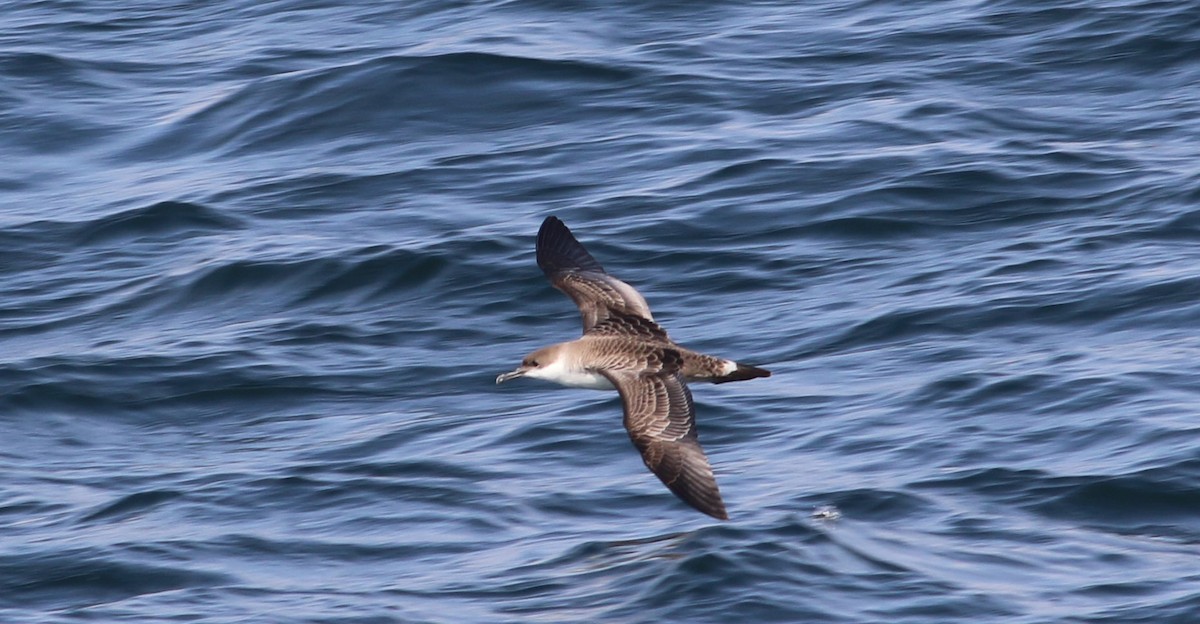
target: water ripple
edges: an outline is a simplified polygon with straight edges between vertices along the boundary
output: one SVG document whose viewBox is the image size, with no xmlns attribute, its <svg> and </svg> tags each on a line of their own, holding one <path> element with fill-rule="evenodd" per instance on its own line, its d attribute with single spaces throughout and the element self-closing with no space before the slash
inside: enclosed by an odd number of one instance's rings
<svg viewBox="0 0 1200 624">
<path fill-rule="evenodd" d="M 1196 611 L 1197 461 L 1198 182 L 1195 147 L 1200 49 L 1197 2 L 816 3 L 567 5 L 555 2 L 381 3 L 228 0 L 187 6 L 17 3 L 0 35 L 0 134 L 11 155 L 0 178 L 0 418 L 5 434 L 0 461 L 0 621 L 15 622 L 129 621 L 290 622 L 762 621 L 767 622 L 1187 622 Z M 534 347 L 578 336 L 577 310 L 541 276 L 531 246 L 545 215 L 562 216 L 609 271 L 642 290 L 662 324 L 684 344 L 770 367 L 770 380 L 694 388 L 699 429 L 734 519 L 716 525 L 680 506 L 645 469 L 623 430 L 618 397 L 492 381 Z"/>
</svg>

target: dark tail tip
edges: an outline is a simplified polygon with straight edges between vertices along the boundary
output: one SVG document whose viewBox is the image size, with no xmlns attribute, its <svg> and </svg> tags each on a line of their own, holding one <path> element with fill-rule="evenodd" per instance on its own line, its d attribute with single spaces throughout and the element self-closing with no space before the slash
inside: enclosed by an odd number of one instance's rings
<svg viewBox="0 0 1200 624">
<path fill-rule="evenodd" d="M 737 368 L 731 373 L 722 377 L 713 379 L 713 383 L 718 384 L 727 382 L 738 381 L 771 376 L 771 372 L 765 369 L 740 363 L 737 363 Z"/>
</svg>

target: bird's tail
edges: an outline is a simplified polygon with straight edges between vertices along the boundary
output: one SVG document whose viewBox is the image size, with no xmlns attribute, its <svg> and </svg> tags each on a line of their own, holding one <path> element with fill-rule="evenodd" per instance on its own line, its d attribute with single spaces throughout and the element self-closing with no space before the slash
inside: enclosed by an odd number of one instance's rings
<svg viewBox="0 0 1200 624">
<path fill-rule="evenodd" d="M 768 377 L 772 374 L 765 369 L 684 349 L 677 349 L 683 360 L 682 373 L 688 381 L 719 383 L 738 381 L 762 377 Z"/>
<path fill-rule="evenodd" d="M 738 381 L 770 376 L 771 372 L 765 369 L 737 362 L 729 361 L 734 367 L 732 371 L 711 379 L 712 383 L 717 384 L 729 382 Z"/>
</svg>

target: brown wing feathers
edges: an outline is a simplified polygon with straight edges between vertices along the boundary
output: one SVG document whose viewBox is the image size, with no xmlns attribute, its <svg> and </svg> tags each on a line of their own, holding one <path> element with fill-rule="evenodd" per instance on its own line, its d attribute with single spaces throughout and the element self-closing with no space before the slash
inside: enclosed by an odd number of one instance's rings
<svg viewBox="0 0 1200 624">
<path fill-rule="evenodd" d="M 698 440 L 694 418 L 694 407 L 691 395 L 679 370 L 684 361 L 677 350 L 642 344 L 653 349 L 640 358 L 636 366 L 628 368 L 614 368 L 601 371 L 617 387 L 623 402 L 625 427 L 647 466 L 665 485 L 683 501 L 706 514 L 721 519 L 728 517 L 711 467 Z"/>
<path fill-rule="evenodd" d="M 693 405 L 689 391 L 678 373 L 661 373 L 654 375 L 644 374 L 617 380 L 616 384 L 621 394 L 625 408 L 625 424 L 631 439 L 640 452 L 647 467 L 680 499 L 702 512 L 719 519 L 728 518 L 713 472 L 696 434 Z"/>
<path fill-rule="evenodd" d="M 537 262 L 551 283 L 570 297 L 580 310 L 584 333 L 614 312 L 652 318 L 649 308 L 644 299 L 633 287 L 607 274 L 601 266 L 574 237 L 565 225 L 553 215 L 543 222 L 537 238 Z"/>
</svg>

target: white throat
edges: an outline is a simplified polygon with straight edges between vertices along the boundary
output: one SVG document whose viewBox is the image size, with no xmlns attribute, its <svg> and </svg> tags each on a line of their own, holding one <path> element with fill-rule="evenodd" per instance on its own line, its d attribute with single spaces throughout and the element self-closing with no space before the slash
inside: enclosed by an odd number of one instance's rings
<svg viewBox="0 0 1200 624">
<path fill-rule="evenodd" d="M 601 390 L 612 390 L 616 388 L 604 376 L 586 369 L 568 366 L 561 357 L 548 364 L 528 371 L 524 376 L 548 381 L 570 387 Z"/>
</svg>

